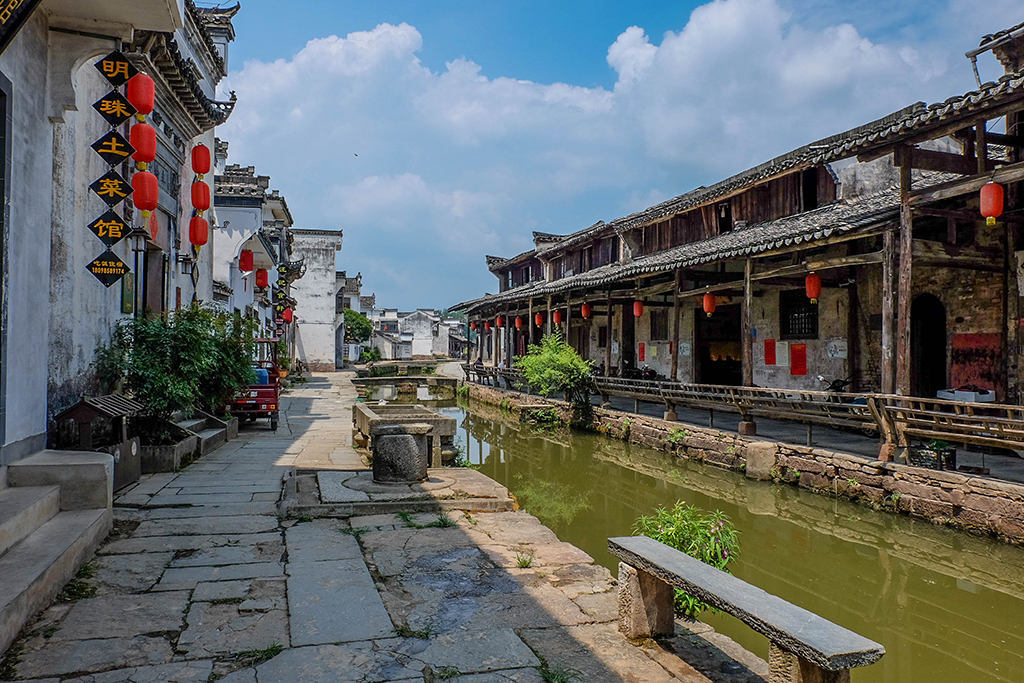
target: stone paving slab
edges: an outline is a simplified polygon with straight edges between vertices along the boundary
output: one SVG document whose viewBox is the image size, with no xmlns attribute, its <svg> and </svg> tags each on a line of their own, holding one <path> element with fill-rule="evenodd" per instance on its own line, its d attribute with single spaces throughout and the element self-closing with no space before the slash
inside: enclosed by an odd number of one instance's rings
<svg viewBox="0 0 1024 683">
<path fill-rule="evenodd" d="M 233 547 L 221 547 L 198 550 L 172 560 L 170 567 L 179 567 L 216 566 L 272 562 L 281 562 L 284 552 L 284 543 L 278 539 L 274 541 L 258 544 Z"/>
<path fill-rule="evenodd" d="M 470 628 L 438 634 L 426 640 L 416 639 L 405 639 L 396 649 L 436 669 L 442 667 L 452 667 L 465 674 L 486 672 L 494 670 L 538 666 L 540 662 L 536 656 L 511 628 L 480 629 Z"/>
<path fill-rule="evenodd" d="M 342 472 L 318 472 L 317 477 L 321 501 L 327 503 L 368 501 L 369 497 L 366 492 L 349 488 L 345 485 L 345 481 L 354 477 L 354 473 Z"/>
<path fill-rule="evenodd" d="M 192 596 L 193 601 L 197 602 L 202 601 L 243 599 L 248 595 L 254 580 L 228 580 L 230 581 L 201 582 L 197 584 Z"/>
<path fill-rule="evenodd" d="M 288 589 L 292 643 L 296 646 L 366 640 L 390 635 L 394 628 L 363 560 L 339 560 L 288 565 Z"/>
<path fill-rule="evenodd" d="M 474 674 L 466 676 L 460 676 L 457 683 L 544 683 L 544 679 L 537 668 L 517 668 L 495 671 L 482 674 Z"/>
<path fill-rule="evenodd" d="M 110 638 L 79 641 L 57 642 L 43 649 L 24 653 L 16 668 L 21 678 L 38 678 L 129 667 L 138 667 L 166 663 L 172 660 L 173 654 L 170 643 L 165 638 L 140 636 L 135 638 Z"/>
<path fill-rule="evenodd" d="M 120 555 L 109 555 L 97 557 L 92 563 L 95 573 L 90 583 L 97 588 L 97 595 L 121 593 L 138 593 L 146 591 L 158 582 L 164 570 L 174 557 L 174 552 L 162 552 L 160 553 L 143 553 Z"/>
<path fill-rule="evenodd" d="M 136 510 L 132 510 L 133 517 L 139 521 L 148 520 L 167 519 L 204 518 L 226 516 L 248 516 L 253 515 L 264 516 L 277 514 L 277 507 L 274 503 L 260 502 L 227 503 L 225 504 L 182 507 L 164 507 Z"/>
<path fill-rule="evenodd" d="M 397 651 L 397 641 L 347 643 L 343 645 L 324 645 L 289 649 L 253 670 L 237 672 L 221 679 L 221 683 L 255 683 L 257 674 L 260 682 L 319 683 L 383 683 L 391 681 L 423 681 L 421 674 L 423 664 Z"/>
<path fill-rule="evenodd" d="M 198 549 L 229 546 L 252 545 L 280 540 L 280 533 L 276 531 L 267 533 L 175 536 L 154 536 L 139 538 L 131 538 L 115 541 L 98 549 L 97 554 L 102 555 L 146 553 L 155 553 L 176 550 Z"/>
<path fill-rule="evenodd" d="M 156 591 L 171 591 L 194 588 L 199 582 L 253 578 L 278 577 L 284 575 L 283 565 L 279 562 L 268 562 L 237 565 L 172 568 L 166 570 L 160 582 L 152 589 Z"/>
<path fill-rule="evenodd" d="M 186 652 L 188 657 L 210 657 L 257 649 L 265 649 L 277 644 L 288 646 L 288 613 L 282 609 L 273 609 L 265 611 L 241 610 L 239 605 L 198 602 L 193 604 L 188 616 L 188 627 L 178 638 L 177 649 Z"/>
<path fill-rule="evenodd" d="M 253 534 L 278 529 L 278 518 L 271 516 L 243 515 L 245 516 L 181 519 L 151 520 L 142 522 L 133 535 L 137 537 L 152 536 L 208 535 L 219 534 Z"/>
<path fill-rule="evenodd" d="M 362 560 L 362 553 L 357 539 L 352 535 L 340 532 L 342 526 L 340 520 L 314 520 L 313 522 L 297 524 L 287 529 L 286 534 L 289 562 L 300 563 L 333 560 Z"/>
<path fill-rule="evenodd" d="M 106 596 L 81 600 L 76 603 L 55 634 L 50 637 L 51 642 L 87 640 L 101 634 L 106 638 L 129 638 L 147 634 L 180 630 L 189 598 L 188 591 Z"/>
<path fill-rule="evenodd" d="M 206 683 L 211 675 L 213 664 L 212 660 L 196 660 L 184 662 L 177 662 L 153 666 L 136 667 L 104 672 L 71 679 L 65 679 L 63 683 Z"/>
<path fill-rule="evenodd" d="M 202 494 L 202 495 L 178 493 L 165 495 L 161 493 L 152 497 L 146 505 L 152 507 L 170 505 L 198 505 L 232 503 L 245 503 L 253 500 L 253 493 Z"/>
</svg>

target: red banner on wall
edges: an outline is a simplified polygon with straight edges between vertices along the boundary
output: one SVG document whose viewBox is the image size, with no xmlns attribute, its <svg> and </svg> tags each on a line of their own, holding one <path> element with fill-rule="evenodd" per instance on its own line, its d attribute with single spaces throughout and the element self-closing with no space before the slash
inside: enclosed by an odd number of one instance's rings
<svg viewBox="0 0 1024 683">
<path fill-rule="evenodd" d="M 638 345 L 638 362 L 645 362 L 645 344 L 641 342 Z"/>
<path fill-rule="evenodd" d="M 776 365 L 776 345 L 774 339 L 766 339 L 764 342 L 764 361 L 766 365 Z"/>
<path fill-rule="evenodd" d="M 806 344 L 790 344 L 790 355 L 791 375 L 807 375 L 807 367 Z"/>
</svg>

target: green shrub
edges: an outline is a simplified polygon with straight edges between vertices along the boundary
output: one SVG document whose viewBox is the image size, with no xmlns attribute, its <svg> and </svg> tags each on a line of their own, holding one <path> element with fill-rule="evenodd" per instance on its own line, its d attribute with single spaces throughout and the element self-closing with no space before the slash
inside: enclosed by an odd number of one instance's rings
<svg viewBox="0 0 1024 683">
<path fill-rule="evenodd" d="M 556 393 L 563 393 L 566 400 L 573 406 L 573 423 L 589 425 L 593 414 L 590 398 L 594 384 L 591 372 L 593 364 L 581 358 L 575 350 L 563 339 L 560 333 L 556 332 L 543 338 L 540 345 L 530 345 L 526 355 L 516 360 L 515 367 L 529 384 L 537 389 L 539 394 L 546 397 Z"/>
<path fill-rule="evenodd" d="M 732 526 L 728 516 L 719 511 L 709 513 L 680 501 L 671 508 L 659 508 L 650 516 L 641 516 L 634 525 L 634 533 L 655 539 L 721 570 L 729 572 L 728 566 L 737 559 L 739 549 L 737 537 L 738 533 Z M 675 590 L 675 609 L 678 614 L 688 619 L 694 620 L 709 606 L 682 591 Z"/>
<path fill-rule="evenodd" d="M 382 357 L 381 350 L 376 347 L 364 347 L 361 351 L 359 363 L 366 363 L 379 361 Z"/>
</svg>

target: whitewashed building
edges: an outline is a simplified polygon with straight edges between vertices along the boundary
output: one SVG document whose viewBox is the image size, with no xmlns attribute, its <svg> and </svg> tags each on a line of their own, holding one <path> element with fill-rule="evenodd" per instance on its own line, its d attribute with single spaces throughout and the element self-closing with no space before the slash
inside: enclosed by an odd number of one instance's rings
<svg viewBox="0 0 1024 683">
<path fill-rule="evenodd" d="M 290 253 L 293 260 L 302 262 L 305 274 L 291 286 L 291 296 L 295 299 L 294 349 L 295 357 L 313 371 L 333 371 L 336 366 L 336 254 L 341 250 L 343 233 L 339 230 L 293 229 L 288 230 L 291 237 Z"/>
</svg>

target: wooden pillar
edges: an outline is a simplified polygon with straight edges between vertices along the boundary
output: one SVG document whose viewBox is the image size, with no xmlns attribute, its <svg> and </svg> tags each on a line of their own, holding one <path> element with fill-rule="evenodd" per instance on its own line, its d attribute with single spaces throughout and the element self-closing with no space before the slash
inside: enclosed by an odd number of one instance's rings
<svg viewBox="0 0 1024 683">
<path fill-rule="evenodd" d="M 894 394 L 895 363 L 894 284 L 896 266 L 896 232 L 892 229 L 886 229 L 883 234 L 882 291 L 881 393 L 885 394 Z"/>
<path fill-rule="evenodd" d="M 528 318 L 526 327 L 528 332 L 527 346 L 534 344 L 534 321 L 533 300 L 531 296 L 528 305 Z"/>
<path fill-rule="evenodd" d="M 896 354 L 896 378 L 895 389 L 897 394 L 906 396 L 910 394 L 910 325 L 912 270 L 913 215 L 908 202 L 911 185 L 911 166 L 906 164 L 900 167 L 900 195 L 901 199 L 900 224 L 898 295 Z"/>
<path fill-rule="evenodd" d="M 679 323 L 680 311 L 680 299 L 679 295 L 681 275 L 681 271 L 677 269 L 674 275 L 673 300 L 672 319 L 671 332 L 672 342 L 670 348 L 672 352 L 671 367 L 671 381 L 678 381 L 679 334 L 680 322 Z"/>
<path fill-rule="evenodd" d="M 505 362 L 506 368 L 512 368 L 513 347 L 515 338 L 514 333 L 514 326 L 511 319 L 509 307 L 506 307 L 505 320 L 505 331 L 503 335 L 505 342 Z"/>
<path fill-rule="evenodd" d="M 553 322 L 552 317 L 552 296 L 549 295 L 547 298 L 547 311 L 545 323 L 545 334 L 547 335 L 551 334 Z"/>
<path fill-rule="evenodd" d="M 752 259 L 748 257 L 744 263 L 744 295 L 741 313 L 741 338 L 742 348 L 741 352 L 742 366 L 742 378 L 743 386 L 753 386 L 753 333 L 752 310 L 752 282 L 751 282 L 753 263 Z"/>
<path fill-rule="evenodd" d="M 572 317 L 571 310 L 571 290 L 566 293 L 565 336 L 565 338 L 570 347 L 579 352 L 573 343 L 571 321 Z"/>
<path fill-rule="evenodd" d="M 605 375 L 610 377 L 612 358 L 613 319 L 611 288 L 609 286 L 607 294 L 607 326 L 605 356 Z"/>
</svg>

